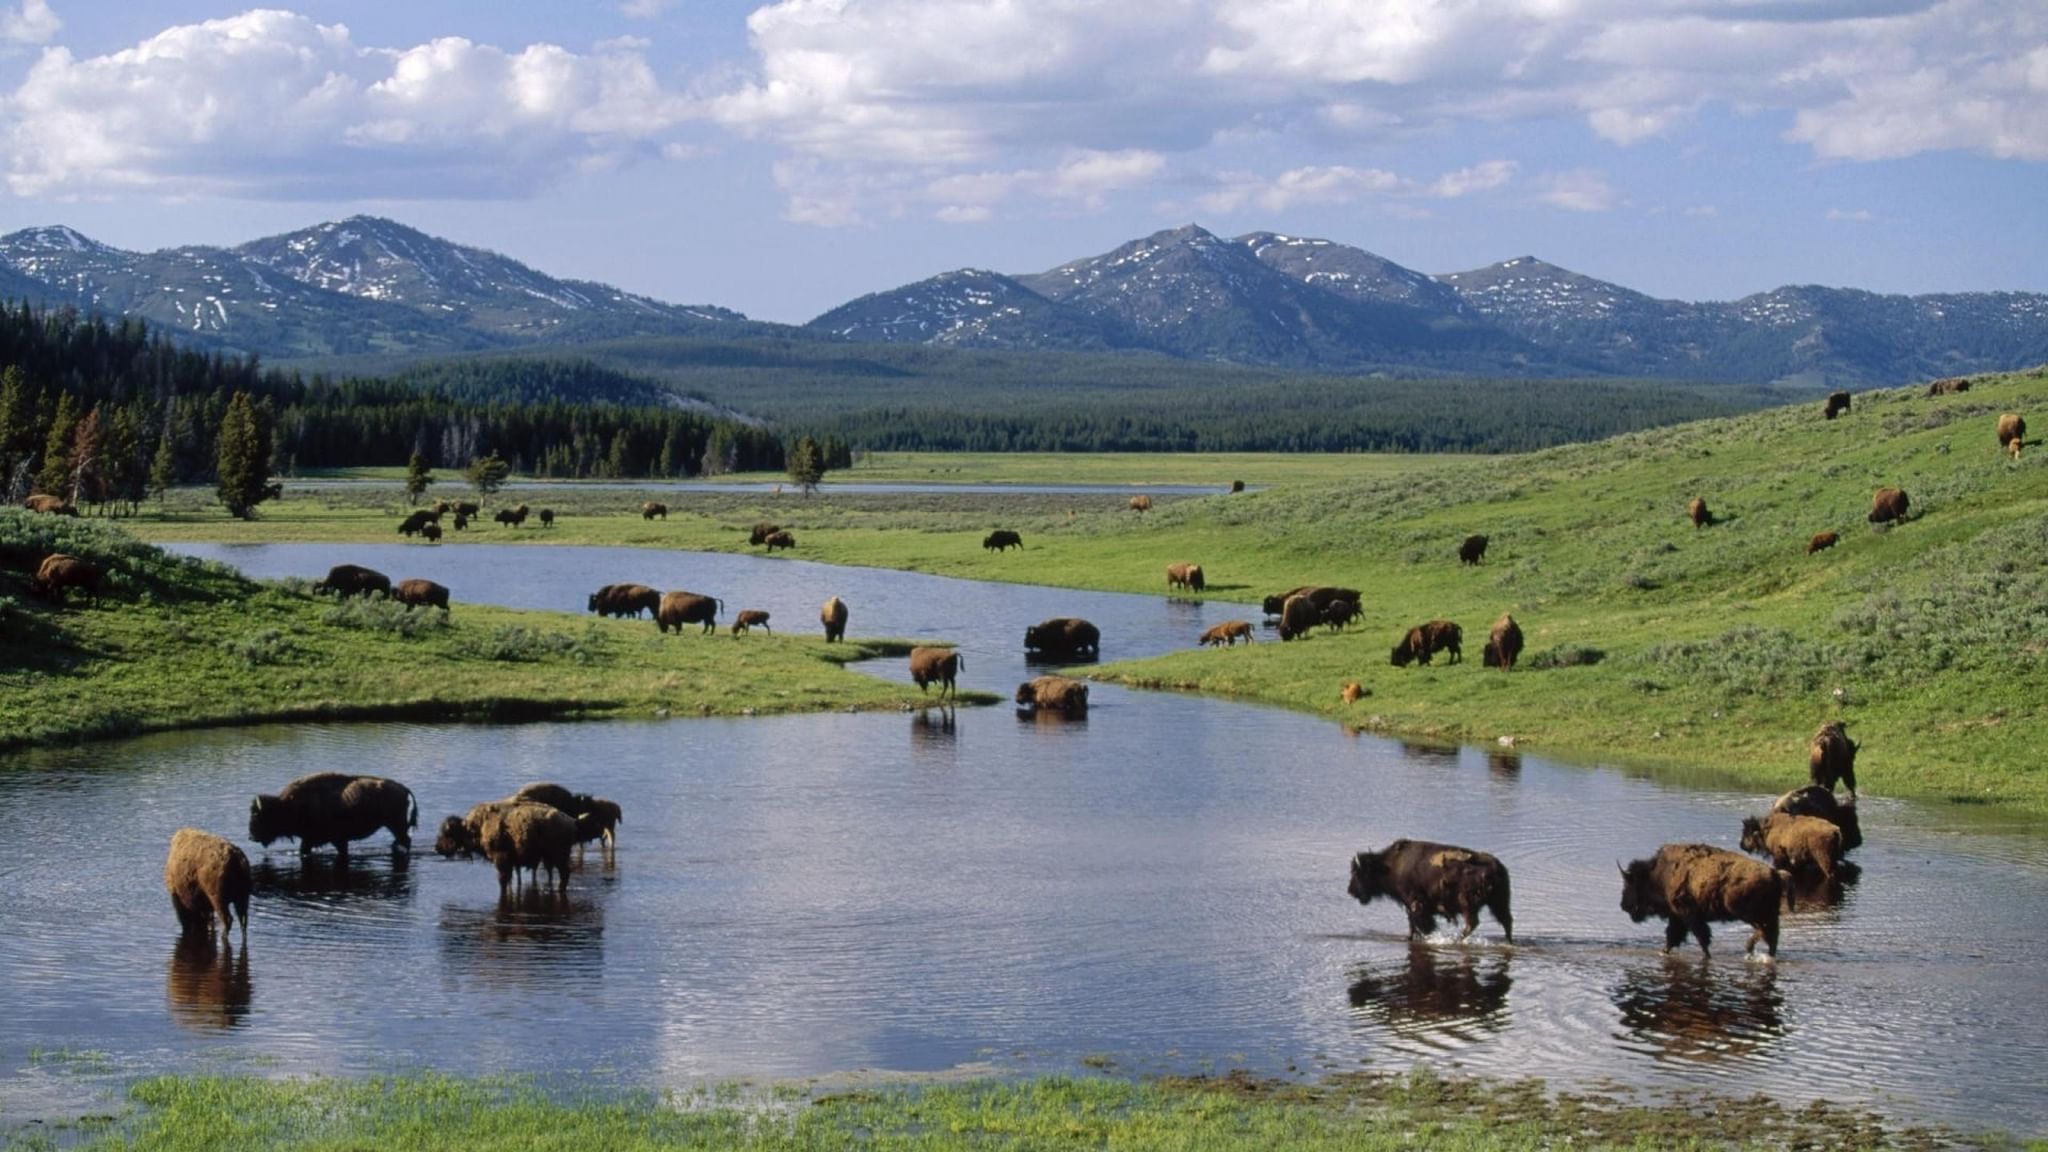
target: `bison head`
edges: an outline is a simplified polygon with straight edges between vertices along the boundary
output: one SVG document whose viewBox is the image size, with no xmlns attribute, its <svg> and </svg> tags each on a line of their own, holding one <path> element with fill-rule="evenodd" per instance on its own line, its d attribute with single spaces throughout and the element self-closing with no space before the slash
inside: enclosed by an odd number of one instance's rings
<svg viewBox="0 0 2048 1152">
<path fill-rule="evenodd" d="M 1636 860 L 1625 866 L 1618 865 L 1623 881 L 1620 908 L 1637 924 L 1660 911 L 1656 897 L 1651 885 L 1651 865 L 1649 861 Z"/>
<path fill-rule="evenodd" d="M 1767 852 L 1762 822 L 1759 818 L 1752 816 L 1743 818 L 1739 845 L 1744 851 L 1756 854 L 1762 854 Z"/>
<path fill-rule="evenodd" d="M 1264 598 L 1262 605 L 1264 613 L 1269 616 L 1279 616 L 1283 610 L 1286 597 L 1282 596 L 1269 596 Z"/>
<path fill-rule="evenodd" d="M 1024 638 L 1024 645 L 1028 649 L 1041 647 L 1040 638 L 1040 630 L 1038 626 L 1028 626 Z"/>
<path fill-rule="evenodd" d="M 1015 703 L 1019 706 L 1036 705 L 1036 694 L 1032 683 L 1027 681 L 1019 685 L 1015 695 Z"/>
<path fill-rule="evenodd" d="M 1405 667 L 1415 659 L 1416 655 L 1414 647 L 1408 640 L 1404 639 L 1402 643 L 1392 649 L 1390 659 L 1393 666 L 1398 667 Z"/>
<path fill-rule="evenodd" d="M 266 847 L 278 839 L 292 839 L 296 834 L 290 831 L 285 806 L 277 795 L 262 794 L 253 799 L 250 810 L 249 831 L 250 839 Z"/>
<path fill-rule="evenodd" d="M 1368 904 L 1376 897 L 1389 894 L 1386 887 L 1389 871 L 1385 858 L 1376 853 L 1358 853 L 1353 857 L 1348 893 L 1362 904 Z"/>
<path fill-rule="evenodd" d="M 587 603 L 587 610 L 593 612 L 598 611 L 600 599 L 600 593 L 592 593 L 589 597 Z"/>
<path fill-rule="evenodd" d="M 441 822 L 435 844 L 435 852 L 446 859 L 459 855 L 475 855 L 480 849 L 476 833 L 461 817 L 450 815 Z"/>
</svg>

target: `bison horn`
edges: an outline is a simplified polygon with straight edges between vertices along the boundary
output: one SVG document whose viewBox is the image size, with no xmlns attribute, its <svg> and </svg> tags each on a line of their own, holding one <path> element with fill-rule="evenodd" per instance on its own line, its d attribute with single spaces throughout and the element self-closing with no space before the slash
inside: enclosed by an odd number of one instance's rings
<svg viewBox="0 0 2048 1152">
<path fill-rule="evenodd" d="M 1628 876 L 1627 868 L 1617 860 L 1617 869 L 1621 876 L 1626 880 Z"/>
</svg>

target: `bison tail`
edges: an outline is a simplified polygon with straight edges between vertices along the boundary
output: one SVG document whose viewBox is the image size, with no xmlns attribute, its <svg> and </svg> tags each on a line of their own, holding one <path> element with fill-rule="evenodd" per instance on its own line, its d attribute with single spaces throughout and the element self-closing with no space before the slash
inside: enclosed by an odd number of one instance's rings
<svg viewBox="0 0 2048 1152">
<path fill-rule="evenodd" d="M 418 826 L 416 798 L 408 791 L 407 802 L 408 816 L 407 829 L 416 829 Z"/>
</svg>

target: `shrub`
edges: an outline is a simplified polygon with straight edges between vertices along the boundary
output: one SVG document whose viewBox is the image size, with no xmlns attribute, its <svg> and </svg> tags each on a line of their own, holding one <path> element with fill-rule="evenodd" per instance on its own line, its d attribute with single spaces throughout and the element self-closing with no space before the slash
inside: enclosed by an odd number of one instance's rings
<svg viewBox="0 0 2048 1152">
<path fill-rule="evenodd" d="M 589 664 L 599 657 L 603 642 L 602 632 L 591 628 L 579 637 L 568 633 L 538 629 L 520 625 L 509 625 L 497 629 L 485 643 L 484 652 L 489 659 L 502 661 L 535 662 L 554 657 L 566 658 L 580 664 Z"/>
<path fill-rule="evenodd" d="M 450 627 L 447 614 L 434 608 L 416 609 L 387 598 L 356 597 L 341 601 L 322 613 L 321 620 L 328 625 L 393 634 L 409 640 Z"/>
<path fill-rule="evenodd" d="M 231 655 L 238 657 L 251 667 L 269 666 L 286 663 L 301 650 L 290 638 L 275 627 L 251 633 L 238 639 L 222 641 L 222 649 Z"/>
<path fill-rule="evenodd" d="M 1542 670 L 1599 664 L 1605 657 L 1605 652 L 1599 648 L 1576 644 L 1566 644 L 1557 646 L 1535 654 L 1522 662 L 1526 668 Z"/>
</svg>

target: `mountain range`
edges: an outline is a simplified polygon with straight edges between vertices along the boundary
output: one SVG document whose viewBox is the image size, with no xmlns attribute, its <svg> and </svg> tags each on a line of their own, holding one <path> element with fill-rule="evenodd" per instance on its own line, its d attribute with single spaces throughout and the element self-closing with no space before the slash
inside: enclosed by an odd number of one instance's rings
<svg viewBox="0 0 2048 1152">
<path fill-rule="evenodd" d="M 1030 275 L 963 269 L 850 301 L 799 327 L 760 323 L 715 305 L 675 305 L 592 282 L 558 279 L 495 253 L 452 243 L 387 219 L 358 216 L 232 247 L 183 247 L 142 254 L 107 246 L 59 225 L 0 236 L 0 295 L 142 318 L 195 344 L 288 360 L 375 356 L 421 359 L 492 350 L 559 347 L 654 336 L 719 341 L 921 344 L 944 348 L 1141 354 L 1322 372 L 1461 373 L 1492 375 L 1610 375 L 1704 381 L 1844 386 L 2010 368 L 2048 361 L 2048 296 L 2013 291 L 1901 296 L 1813 286 L 1786 287 L 1722 303 L 1659 299 L 1526 256 L 1469 271 L 1431 276 L 1343 243 L 1259 231 L 1227 240 L 1191 224 Z"/>
</svg>

